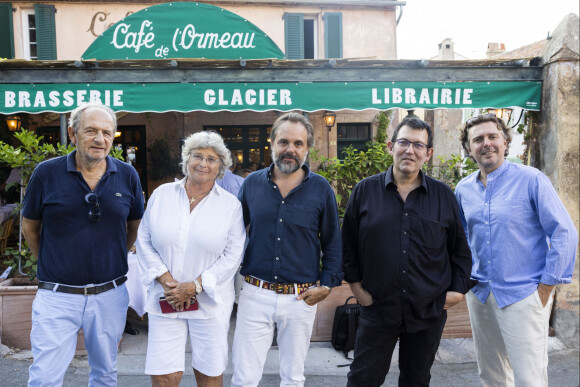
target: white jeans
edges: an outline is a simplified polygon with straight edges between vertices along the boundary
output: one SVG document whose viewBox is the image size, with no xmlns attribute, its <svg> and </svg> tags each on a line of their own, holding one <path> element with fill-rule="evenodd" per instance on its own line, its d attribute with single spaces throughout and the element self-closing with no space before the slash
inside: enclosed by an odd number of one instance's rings
<svg viewBox="0 0 580 387">
<path fill-rule="evenodd" d="M 514 386 L 548 386 L 547 368 L 548 364 L 548 335 L 550 314 L 553 301 L 553 292 L 545 308 L 542 304 L 537 291 L 523 300 L 500 309 L 491 292 L 485 304 L 481 303 L 470 290 L 466 296 L 476 352 L 479 374 L 482 385 L 486 387 Z"/>
<path fill-rule="evenodd" d="M 233 359 L 234 373 L 231 384 L 232 387 L 244 387 L 257 386 L 261 378 L 264 365 L 268 351 L 272 343 L 275 323 L 277 327 L 277 340 L 279 351 L 281 386 L 304 386 L 304 363 L 309 346 L 317 307 L 307 305 L 304 301 L 296 299 L 296 295 L 285 295 L 244 283 L 240 295 L 233 346 Z"/>
<path fill-rule="evenodd" d="M 33 362 L 29 369 L 29 387 L 62 386 L 65 372 L 75 353 L 78 330 L 83 329 L 85 343 L 90 368 L 89 387 L 117 385 L 117 374 L 116 365 L 118 344 L 124 330 L 129 300 L 128 292 L 125 283 L 115 288 L 100 294 L 87 296 L 55 292 L 48 290 L 39 289 L 33 303 L 31 339 Z"/>
</svg>

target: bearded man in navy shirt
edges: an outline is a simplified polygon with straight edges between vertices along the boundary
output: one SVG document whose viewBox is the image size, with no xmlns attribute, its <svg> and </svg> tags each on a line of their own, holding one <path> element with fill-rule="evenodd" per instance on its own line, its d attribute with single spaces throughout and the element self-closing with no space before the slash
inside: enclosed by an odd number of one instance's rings
<svg viewBox="0 0 580 387">
<path fill-rule="evenodd" d="M 38 269 L 39 289 L 33 304 L 31 339 L 33 362 L 29 370 L 29 386 L 49 386 L 62 385 L 65 372 L 74 355 L 78 331 L 83 329 L 90 368 L 89 386 L 117 386 L 116 360 L 118 344 L 124 329 L 129 298 L 125 283 L 128 269 L 127 250 L 135 241 L 139 223 L 144 211 L 144 198 L 137 173 L 131 165 L 108 156 L 116 130 L 116 115 L 111 109 L 99 103 L 90 103 L 79 107 L 72 112 L 68 132 L 77 149 L 68 155 L 46 161 L 38 165 L 29 182 L 23 204 L 23 233 L 34 255 L 38 257 Z"/>
<path fill-rule="evenodd" d="M 311 171 L 305 164 L 309 149 L 314 143 L 312 125 L 299 113 L 289 113 L 280 117 L 273 125 L 270 137 L 273 163 L 270 167 L 254 172 L 245 179 L 239 194 L 246 226 L 249 226 L 249 241 L 244 257 L 241 273 L 245 278 L 239 301 L 233 347 L 234 374 L 231 386 L 257 386 L 260 380 L 267 353 L 272 343 L 275 325 L 278 333 L 277 340 L 279 348 L 281 385 L 304 386 L 304 363 L 309 345 L 318 302 L 327 297 L 332 287 L 340 285 L 342 280 L 341 263 L 341 246 L 337 206 L 333 190 L 325 179 Z"/>
</svg>

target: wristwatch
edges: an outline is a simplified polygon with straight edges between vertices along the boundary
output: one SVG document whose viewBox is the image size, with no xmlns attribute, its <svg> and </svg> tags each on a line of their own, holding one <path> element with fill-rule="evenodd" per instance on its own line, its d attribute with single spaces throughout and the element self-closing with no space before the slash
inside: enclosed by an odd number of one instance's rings
<svg viewBox="0 0 580 387">
<path fill-rule="evenodd" d="M 321 285 L 321 287 L 326 288 L 328 290 L 330 291 L 328 292 L 332 291 L 332 288 L 329 286 L 325 285 Z"/>
<path fill-rule="evenodd" d="M 203 289 L 201 285 L 197 280 L 198 279 L 194 279 L 193 282 L 195 286 L 196 295 L 197 294 L 202 293 Z"/>
</svg>

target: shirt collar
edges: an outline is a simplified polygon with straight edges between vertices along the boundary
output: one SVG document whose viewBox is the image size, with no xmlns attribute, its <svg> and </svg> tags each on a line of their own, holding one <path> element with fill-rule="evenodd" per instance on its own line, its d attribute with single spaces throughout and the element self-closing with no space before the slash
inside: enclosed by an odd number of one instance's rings
<svg viewBox="0 0 580 387">
<path fill-rule="evenodd" d="M 385 188 L 387 188 L 389 184 L 393 184 L 395 187 L 396 185 L 395 181 L 394 183 L 393 174 L 393 166 L 392 166 L 386 171 L 385 176 Z M 419 173 L 420 179 L 421 177 L 421 182 L 420 186 L 424 188 L 426 192 L 428 192 L 428 188 L 425 177 L 422 171 L 420 169 Z"/>
<path fill-rule="evenodd" d="M 212 188 L 210 191 L 211 194 L 212 192 L 218 195 L 220 195 L 220 190 L 216 187 L 220 187 L 219 186 L 214 180 L 214 183 Z M 187 177 L 184 177 L 184 178 L 178 181 L 178 185 L 182 188 L 185 189 L 185 184 Z"/>
<path fill-rule="evenodd" d="M 75 160 L 77 150 L 75 149 L 65 157 L 67 157 L 66 163 L 67 161 L 67 172 L 77 172 L 76 163 L 76 158 Z M 114 173 L 117 172 L 117 165 L 110 160 L 110 156 L 107 156 L 106 159 L 106 172 L 110 173 Z"/>
<path fill-rule="evenodd" d="M 308 165 L 304 164 L 302 167 L 302 168 L 305 172 L 305 179 L 304 177 L 303 183 L 307 181 L 310 177 L 312 173 Z M 269 182 L 271 182 L 272 178 L 272 170 L 274 167 L 274 163 L 272 163 L 267 169 L 266 177 Z"/>
<path fill-rule="evenodd" d="M 487 175 L 487 180 L 488 182 L 493 180 L 499 177 L 502 173 L 508 169 L 511 163 L 509 160 L 505 159 L 504 160 L 500 166 L 493 171 Z M 478 172 L 476 181 L 480 181 L 481 170 Z"/>
</svg>

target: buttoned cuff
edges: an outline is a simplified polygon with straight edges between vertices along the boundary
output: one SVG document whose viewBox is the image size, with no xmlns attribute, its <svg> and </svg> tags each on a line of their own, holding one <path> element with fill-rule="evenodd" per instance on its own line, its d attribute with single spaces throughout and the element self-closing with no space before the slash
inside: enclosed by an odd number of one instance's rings
<svg viewBox="0 0 580 387">
<path fill-rule="evenodd" d="M 362 279 L 359 270 L 354 268 L 349 270 L 345 271 L 344 276 L 344 280 L 349 283 L 353 283 L 362 282 Z"/>
<path fill-rule="evenodd" d="M 461 277 L 452 277 L 451 285 L 450 286 L 448 290 L 450 291 L 454 291 L 459 293 L 466 294 L 471 288 L 475 286 L 478 282 L 469 278 Z"/>
<path fill-rule="evenodd" d="M 169 271 L 166 266 L 162 265 L 160 266 L 148 268 L 145 272 L 144 270 L 141 279 L 142 283 L 147 287 L 149 287 L 157 278 L 161 276 L 165 273 Z"/>
<path fill-rule="evenodd" d="M 545 284 L 548 285 L 555 285 L 567 283 L 571 283 L 571 279 L 565 278 L 559 278 L 552 275 L 548 273 L 543 273 L 540 279 L 540 282 Z"/>
<path fill-rule="evenodd" d="M 320 275 L 320 285 L 322 286 L 326 286 L 333 287 L 340 286 L 342 283 L 343 274 L 342 272 L 334 273 L 326 272 L 322 271 Z"/>
<path fill-rule="evenodd" d="M 217 278 L 213 273 L 209 272 L 205 272 L 201 274 L 202 283 L 201 284 L 204 292 L 217 303 L 219 303 L 223 301 L 220 296 L 220 292 L 216 292 Z"/>
</svg>

